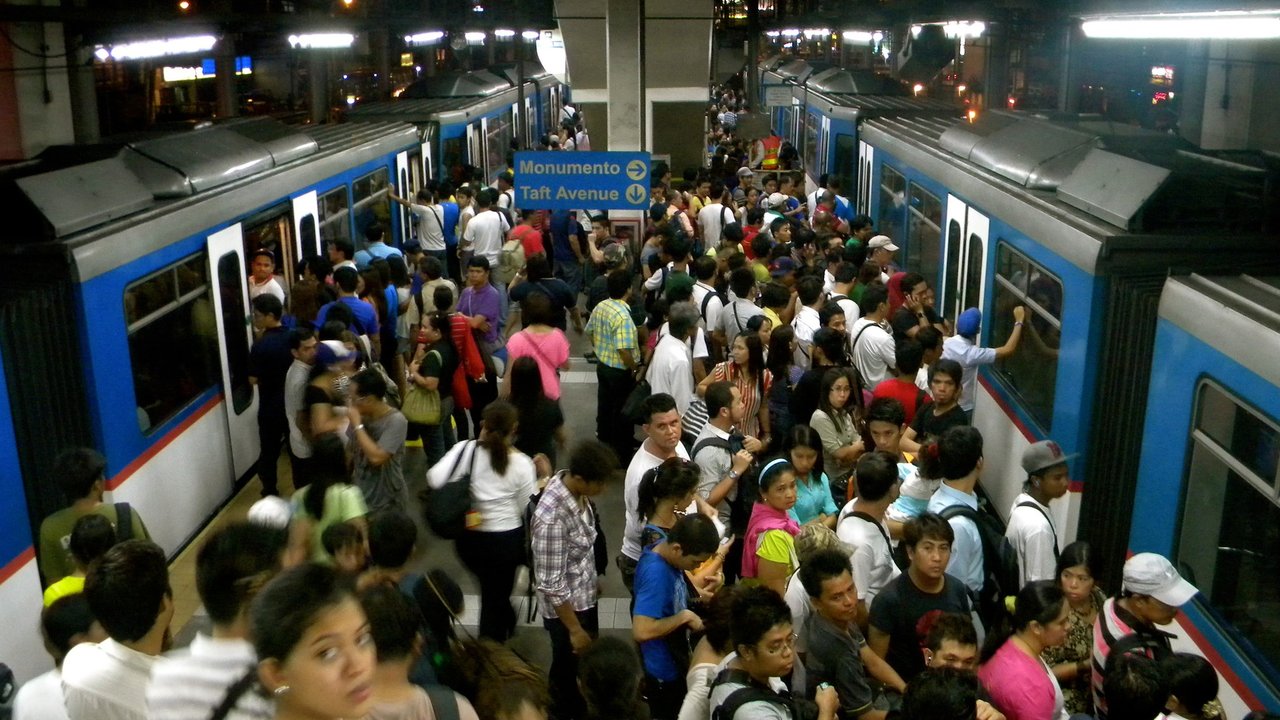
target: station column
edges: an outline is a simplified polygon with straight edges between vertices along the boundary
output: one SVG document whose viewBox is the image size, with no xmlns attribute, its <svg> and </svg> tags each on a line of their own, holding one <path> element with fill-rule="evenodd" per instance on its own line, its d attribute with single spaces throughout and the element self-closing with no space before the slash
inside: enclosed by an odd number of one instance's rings
<svg viewBox="0 0 1280 720">
<path fill-rule="evenodd" d="M 644 95 L 644 48 L 645 0 L 607 0 L 606 19 L 606 35 L 608 111 L 608 149 L 612 151 L 639 151 L 644 149 L 645 108 Z"/>
</svg>

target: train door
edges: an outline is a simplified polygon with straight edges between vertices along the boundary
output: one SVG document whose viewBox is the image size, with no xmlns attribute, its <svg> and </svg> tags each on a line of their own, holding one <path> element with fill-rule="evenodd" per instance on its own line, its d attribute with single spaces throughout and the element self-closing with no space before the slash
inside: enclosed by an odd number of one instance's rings
<svg viewBox="0 0 1280 720">
<path fill-rule="evenodd" d="M 396 174 L 394 186 L 399 197 L 414 201 L 414 193 L 409 174 L 409 155 L 407 151 L 397 153 L 396 160 Z M 411 214 L 408 208 L 398 203 L 394 203 L 399 218 L 400 232 L 400 246 L 402 247 L 412 239 L 412 233 L 411 229 L 413 226 Z"/>
<path fill-rule="evenodd" d="M 297 258 L 309 258 L 320 255 L 318 225 L 318 203 L 316 191 L 312 191 L 292 199 L 292 211 Z M 294 268 L 285 267 L 280 270 L 288 277 L 292 277 Z"/>
<path fill-rule="evenodd" d="M 523 138 L 522 147 L 527 148 L 535 148 L 537 123 L 536 110 L 534 99 L 536 96 L 536 90 L 534 95 L 526 95 L 525 102 L 525 107 L 524 120 L 522 124 Z"/>
<path fill-rule="evenodd" d="M 431 180 L 436 178 L 436 158 L 434 157 L 433 146 L 438 142 L 439 136 L 439 128 L 437 124 L 432 123 L 427 126 L 424 134 L 424 138 L 421 144 L 424 173 L 424 178 Z"/>
<path fill-rule="evenodd" d="M 485 131 L 487 124 L 483 118 L 467 126 L 468 158 L 468 164 L 484 170 L 484 161 L 485 157 L 484 148 Z M 487 179 L 487 170 L 485 175 Z"/>
<path fill-rule="evenodd" d="M 985 287 L 985 255 L 988 239 L 990 222 L 988 217 L 955 196 L 949 195 L 947 203 L 946 256 L 942 292 L 942 305 L 943 315 L 954 323 L 961 311 L 970 307 L 982 309 Z"/>
<path fill-rule="evenodd" d="M 874 152 L 874 147 L 863 141 L 859 141 L 859 155 L 857 173 L 857 187 L 855 201 L 857 213 L 871 215 L 871 201 Z"/>
<path fill-rule="evenodd" d="M 249 352 L 252 342 L 252 327 L 249 307 L 241 224 L 236 224 L 208 237 L 207 246 L 211 277 L 215 279 L 214 308 L 220 342 L 220 358 L 224 396 L 235 478 L 245 477 L 259 456 L 257 412 L 258 400 L 254 386 L 249 381 Z"/>
</svg>

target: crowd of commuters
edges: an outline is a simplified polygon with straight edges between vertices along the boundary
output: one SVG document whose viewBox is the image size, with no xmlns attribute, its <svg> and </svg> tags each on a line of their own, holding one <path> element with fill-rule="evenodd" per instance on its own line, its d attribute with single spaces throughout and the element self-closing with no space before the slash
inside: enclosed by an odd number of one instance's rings
<svg viewBox="0 0 1280 720">
<path fill-rule="evenodd" d="M 40 529 L 39 566 L 47 588 L 41 629 L 56 668 L 21 688 L 17 719 L 1113 720 L 1222 717 L 1217 674 L 1204 658 L 1173 652 L 1167 627 L 1196 591 L 1165 558 L 1150 553 L 1100 558 L 1086 540 L 1063 545 L 1058 531 L 1073 458 L 1052 440 L 1033 443 L 1019 456 L 1026 480 L 1000 536 L 979 497 L 985 454 L 982 434 L 972 425 L 976 369 L 1017 351 L 1024 310 L 1015 308 L 1012 334 L 995 349 L 978 345 L 982 314 L 970 308 L 952 324 L 934 308 L 933 290 L 894 264 L 894 240 L 854 213 L 836 178 L 806 196 L 792 156 L 772 138 L 752 145 L 736 137 L 740 98 L 723 88 L 712 114 L 710 167 L 675 180 L 657 165 L 644 238 L 615 237 L 608 217 L 591 211 L 522 212 L 507 172 L 491 187 L 478 183 L 426 187 L 409 201 L 417 240 L 402 252 L 384 243 L 375 227 L 355 253 L 349 240 L 329 240 L 327 258 L 309 258 L 286 288 L 273 277 L 270 253 L 254 255 L 251 375 L 260 390 L 258 471 L 264 496 L 247 518 L 218 528 L 199 543 L 195 585 L 212 625 L 182 650 L 172 650 L 174 604 L 165 557 L 128 504 L 103 502 L 105 461 L 90 449 L 59 457 L 56 475 L 69 507 L 47 518 Z M 567 445 L 561 374 L 570 368 L 568 332 L 584 333 L 596 367 L 596 437 Z M 409 516 L 411 485 L 424 486 L 431 528 L 453 540 L 460 563 L 475 577 L 480 601 L 476 637 L 461 628 L 463 592 L 445 572 L 414 570 L 438 548 Z M 528 665 L 505 644 L 517 631 L 511 598 L 522 564 L 552 650 L 546 669 Z M 601 634 L 600 580 L 614 566 L 630 595 L 631 640 Z M 626 527 L 611 559 L 595 497 L 622 492 Z M 589 149 L 579 114 L 566 112 L 564 127 L 545 149 Z M 443 508 L 460 489 L 459 528 L 433 525 L 432 507 Z M 279 493 L 275 465 L 287 447 L 295 492 L 288 502 Z M 426 478 L 407 478 L 405 448 L 422 447 Z M 1103 567 L 1123 563 L 1120 588 L 1099 588 Z"/>
</svg>

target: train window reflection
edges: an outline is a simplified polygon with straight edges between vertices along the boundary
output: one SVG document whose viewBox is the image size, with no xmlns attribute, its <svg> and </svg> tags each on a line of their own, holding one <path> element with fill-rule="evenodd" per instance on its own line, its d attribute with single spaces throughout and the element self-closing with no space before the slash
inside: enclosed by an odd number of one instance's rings
<svg viewBox="0 0 1280 720">
<path fill-rule="evenodd" d="M 217 282 L 220 295 L 226 354 L 229 363 L 231 386 L 229 394 L 234 412 L 238 415 L 243 413 L 253 404 L 253 387 L 249 380 L 249 344 L 246 330 L 249 319 L 249 314 L 244 302 L 245 292 L 244 285 L 245 279 L 237 253 L 230 252 L 219 258 L 217 266 Z"/>
<path fill-rule="evenodd" d="M 203 392 L 218 383 L 220 375 L 217 332 L 208 279 L 206 253 L 199 253 L 126 286 L 123 298 L 126 319 L 132 379 L 139 427 L 145 433 L 164 423 Z"/>
<path fill-rule="evenodd" d="M 903 240 L 902 230 L 904 219 L 903 211 L 906 200 L 906 181 L 903 175 L 887 164 L 882 164 L 879 197 L 879 215 L 876 225 L 877 233 L 886 235 L 895 240 Z"/>
<path fill-rule="evenodd" d="M 322 241 L 326 244 L 339 239 L 351 240 L 349 213 L 349 203 L 346 186 L 341 186 L 318 196 L 318 208 L 320 219 L 320 233 Z"/>
<path fill-rule="evenodd" d="M 804 162 L 806 168 L 815 169 L 819 167 L 819 139 L 820 119 L 815 113 L 805 113 L 804 150 Z"/>
<path fill-rule="evenodd" d="M 387 168 L 381 168 L 354 181 L 352 186 L 353 210 L 357 237 L 363 241 L 365 232 L 371 225 L 379 224 L 388 235 L 391 229 L 391 209 L 388 195 L 390 179 Z M 357 249 L 361 244 L 357 243 Z"/>
<path fill-rule="evenodd" d="M 942 206 L 938 197 L 913 182 L 909 193 L 909 231 L 906 244 L 904 263 L 906 270 L 920 273 L 931 285 L 935 283 L 938 275 L 941 252 L 941 226 Z"/>
<path fill-rule="evenodd" d="M 1275 571 L 1276 558 L 1280 556 L 1280 499 L 1277 494 L 1277 461 L 1280 456 L 1280 428 L 1211 381 L 1204 381 L 1198 389 L 1192 454 L 1188 467 L 1176 561 L 1207 599 L 1212 614 L 1261 667 L 1262 675 L 1276 677 L 1280 661 L 1280 576 Z M 1206 513 L 1205 508 L 1220 508 L 1220 512 Z"/>
<path fill-rule="evenodd" d="M 1014 354 L 996 363 L 996 370 L 1020 401 L 1020 405 L 1047 431 L 1051 430 L 1061 332 L 1061 315 L 1063 292 L 1061 281 L 1004 242 L 997 243 L 997 267 L 993 309 L 987 316 L 991 325 L 991 343 L 1002 344 L 1013 330 L 1013 308 L 1023 304 L 1028 310 L 1022 338 Z"/>
</svg>

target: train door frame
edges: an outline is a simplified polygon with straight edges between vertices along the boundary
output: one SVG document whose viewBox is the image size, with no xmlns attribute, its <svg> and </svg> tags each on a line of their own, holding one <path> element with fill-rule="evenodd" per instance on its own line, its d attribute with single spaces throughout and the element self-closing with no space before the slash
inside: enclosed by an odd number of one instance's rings
<svg viewBox="0 0 1280 720">
<path fill-rule="evenodd" d="M 324 249 L 321 244 L 318 219 L 318 193 L 313 190 L 291 199 L 293 221 L 295 234 L 294 239 L 297 259 L 308 258 L 320 254 Z M 280 268 L 281 272 L 290 277 L 293 276 L 295 268 Z M 305 239 L 308 233 L 313 240 L 314 248 L 308 248 Z M 309 217 L 310 223 L 306 223 Z"/>
<path fill-rule="evenodd" d="M 525 99 L 524 120 L 521 124 L 521 128 L 523 132 L 523 139 L 522 146 L 525 148 L 534 148 L 536 139 L 534 132 L 537 127 L 536 108 L 534 101 L 535 95 L 526 95 Z"/>
<path fill-rule="evenodd" d="M 440 142 L 440 133 L 438 124 L 431 122 L 425 127 L 421 141 L 422 151 L 422 161 L 424 165 L 424 178 L 429 181 L 437 179 L 436 172 L 434 147 L 436 143 Z"/>
<path fill-rule="evenodd" d="M 941 299 L 942 316 L 955 322 L 961 312 L 969 307 L 976 307 L 984 311 L 987 280 L 986 261 L 990 247 L 990 217 L 955 195 L 947 194 L 947 213 L 943 231 L 944 249 L 941 278 L 938 294 Z M 959 238 L 953 241 L 952 235 L 953 223 L 959 231 Z M 973 243 L 975 237 L 979 243 L 976 258 Z M 976 275 L 978 285 L 976 289 L 970 286 Z"/>
<path fill-rule="evenodd" d="M 866 142 L 859 140 L 859 160 L 857 170 L 857 193 L 856 200 L 857 212 L 869 216 L 871 211 L 871 199 L 873 184 L 875 148 Z"/>
<path fill-rule="evenodd" d="M 467 125 L 466 130 L 468 158 L 468 164 L 484 171 L 484 163 L 486 156 L 484 149 L 485 132 L 487 124 L 483 117 L 474 122 Z"/>
<path fill-rule="evenodd" d="M 231 374 L 231 360 L 227 343 L 220 341 L 229 336 L 223 309 L 223 280 L 219 271 L 223 259 L 230 255 L 234 257 L 234 264 L 228 265 L 236 268 L 242 305 L 248 313 L 249 305 L 247 279 L 242 272 L 245 265 L 242 225 L 237 223 L 207 236 L 206 243 L 211 281 L 213 285 L 214 314 L 219 336 L 219 358 L 222 375 L 224 401 L 234 476 L 232 482 L 247 476 L 254 466 L 260 454 L 257 411 L 259 402 L 257 389 L 253 387 L 251 403 L 241 408 L 236 407 Z M 246 313 L 244 320 L 247 348 L 252 347 L 253 335 L 251 315 Z"/>
<path fill-rule="evenodd" d="M 415 201 L 410 175 L 408 150 L 397 153 L 395 162 L 397 195 L 412 202 Z M 399 211 L 400 221 L 400 246 L 403 247 L 411 240 L 413 224 L 410 209 L 396 202 L 396 207 Z"/>
</svg>

